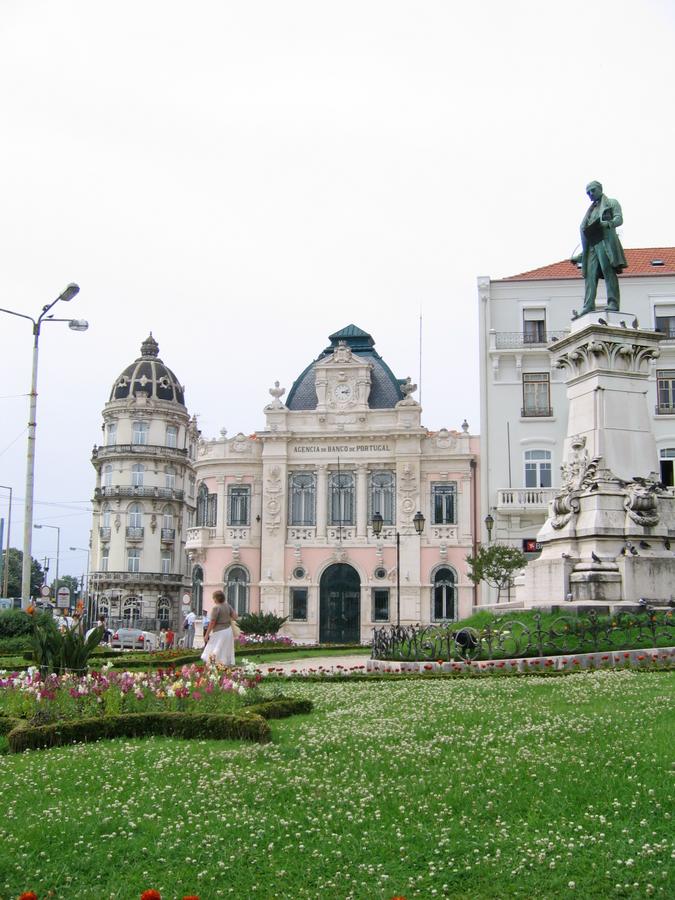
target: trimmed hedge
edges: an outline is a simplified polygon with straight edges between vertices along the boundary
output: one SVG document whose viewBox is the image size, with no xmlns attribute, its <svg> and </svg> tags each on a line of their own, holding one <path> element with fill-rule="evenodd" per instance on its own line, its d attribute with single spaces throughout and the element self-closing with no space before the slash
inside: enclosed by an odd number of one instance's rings
<svg viewBox="0 0 675 900">
<path fill-rule="evenodd" d="M 264 742 L 270 741 L 271 732 L 266 720 L 286 718 L 295 714 L 312 712 L 313 702 L 305 699 L 289 699 L 281 697 L 244 708 L 240 714 L 202 714 L 179 712 L 134 713 L 61 722 L 38 726 L 32 726 L 18 720 L 0 716 L 0 734 L 7 734 L 10 753 L 18 753 L 26 750 L 50 748 L 73 743 L 89 742 L 120 737 L 144 737 L 156 735 L 188 739 L 245 740 Z"/>
<path fill-rule="evenodd" d="M 246 740 L 266 743 L 270 738 L 270 727 L 262 716 L 249 713 L 237 715 L 227 714 L 200 714 L 177 712 L 161 712 L 157 713 L 134 713 L 96 718 L 89 718 L 40 726 L 19 725 L 8 733 L 9 753 L 18 753 L 26 750 L 50 748 L 73 743 L 88 742 L 121 737 L 135 738 L 156 735 L 189 739 Z"/>
</svg>

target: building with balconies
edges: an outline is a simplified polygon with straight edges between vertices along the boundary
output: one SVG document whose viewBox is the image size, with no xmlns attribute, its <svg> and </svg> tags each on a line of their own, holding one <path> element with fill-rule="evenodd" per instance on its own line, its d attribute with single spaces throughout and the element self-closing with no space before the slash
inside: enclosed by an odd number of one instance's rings
<svg viewBox="0 0 675 900">
<path fill-rule="evenodd" d="M 90 587 L 95 615 L 105 615 L 113 625 L 126 622 L 154 628 L 179 625 L 183 616 L 183 600 L 191 585 L 185 548 L 187 530 L 196 509 L 196 491 L 193 465 L 199 433 L 194 419 L 190 417 L 184 403 L 184 390 L 171 370 L 158 358 L 159 346 L 151 334 L 141 347 L 141 354 L 115 381 L 103 412 L 103 442 L 93 448 L 92 463 L 96 472 L 91 550 Z"/>
<path fill-rule="evenodd" d="M 192 568 L 193 599 L 208 607 L 213 590 L 224 588 L 229 602 L 239 613 L 262 610 L 290 617 L 284 631 L 301 641 L 368 641 L 375 626 L 453 620 L 470 614 L 477 592 L 467 577 L 466 556 L 475 549 L 478 515 L 478 439 L 469 435 L 466 423 L 461 430 L 430 432 L 421 425 L 421 406 L 411 397 L 416 386 L 396 377 L 376 350 L 371 336 L 352 324 L 330 336 L 330 345 L 296 378 L 284 405 L 278 381 L 270 391 L 273 401 L 265 407 L 266 426 L 256 434 L 199 442 L 195 464 L 197 483 L 196 514 L 186 542 Z M 426 519 L 420 535 L 414 522 L 418 510 Z"/>
<path fill-rule="evenodd" d="M 492 539 L 516 545 L 528 553 L 537 553 L 536 536 L 547 515 L 548 506 L 559 484 L 562 449 L 567 427 L 567 393 L 562 371 L 552 368 L 548 346 L 568 333 L 573 311 L 582 309 L 584 289 L 580 268 L 567 260 L 510 277 L 492 280 L 488 277 L 478 278 L 481 388 L 481 507 L 483 521 L 489 513 L 494 521 Z M 652 363 L 649 384 L 649 400 L 664 484 L 673 486 L 675 454 L 675 248 L 625 249 L 628 266 L 619 277 L 627 343 L 634 320 L 663 334 L 659 358 Z M 602 280 L 596 307 L 604 308 Z M 484 526 L 483 539 L 489 536 Z"/>
</svg>

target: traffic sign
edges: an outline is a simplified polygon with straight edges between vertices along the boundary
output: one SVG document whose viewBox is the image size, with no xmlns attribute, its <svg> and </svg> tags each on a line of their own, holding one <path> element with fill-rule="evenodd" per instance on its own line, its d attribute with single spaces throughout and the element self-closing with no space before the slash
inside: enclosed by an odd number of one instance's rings
<svg viewBox="0 0 675 900">
<path fill-rule="evenodd" d="M 67 586 L 63 586 L 58 589 L 57 594 L 57 608 L 70 608 L 70 590 Z"/>
<path fill-rule="evenodd" d="M 40 595 L 43 597 L 49 597 L 51 592 L 50 593 L 50 589 L 48 585 L 43 585 L 40 589 Z"/>
</svg>

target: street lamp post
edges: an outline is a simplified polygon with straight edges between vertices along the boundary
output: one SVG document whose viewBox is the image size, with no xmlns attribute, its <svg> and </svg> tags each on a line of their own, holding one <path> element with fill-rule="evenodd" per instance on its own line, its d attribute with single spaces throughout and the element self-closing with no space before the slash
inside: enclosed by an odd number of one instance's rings
<svg viewBox="0 0 675 900">
<path fill-rule="evenodd" d="M 47 528 L 51 528 L 57 530 L 57 540 L 56 563 L 55 592 L 54 590 L 55 602 L 58 595 L 59 581 L 59 572 L 60 550 L 60 527 L 46 524 L 35 524 L 34 528 L 38 529 Z"/>
<path fill-rule="evenodd" d="M 85 595 L 87 615 L 87 622 L 91 625 L 91 611 L 89 607 L 89 568 L 90 552 L 89 548 L 70 547 L 70 551 L 76 551 L 85 552 L 87 556 L 85 577 L 86 575 L 86 582 L 83 583 L 83 591 Z M 84 587 L 84 583 L 86 583 L 86 588 Z"/>
<path fill-rule="evenodd" d="M 400 628 L 400 533 L 397 528 L 396 533 L 396 566 L 397 588 L 397 628 Z M 382 531 L 384 523 L 384 519 L 379 512 L 374 512 L 372 519 L 372 529 L 375 537 L 379 537 Z M 413 524 L 418 535 L 421 535 L 424 529 L 425 522 L 425 518 L 419 510 L 413 518 Z"/>
<path fill-rule="evenodd" d="M 46 314 L 60 301 L 68 302 L 73 299 L 80 290 L 77 284 L 71 282 L 52 303 L 45 305 L 37 319 L 8 309 L 0 308 L 0 312 L 27 319 L 33 323 L 33 345 L 31 386 L 30 393 L 27 450 L 26 481 L 24 512 L 23 556 L 22 565 L 22 578 L 21 591 L 23 608 L 28 607 L 30 600 L 30 586 L 32 562 L 31 552 L 32 546 L 34 475 L 36 427 L 38 351 L 41 326 L 42 322 L 67 322 L 71 329 L 77 331 L 87 331 L 88 323 L 84 320 L 55 318 Z"/>
<path fill-rule="evenodd" d="M 0 488 L 9 491 L 9 502 L 7 528 L 6 550 L 4 555 L 4 559 L 2 571 L 3 572 L 2 589 L 2 596 L 7 598 L 8 594 L 9 560 L 10 540 L 11 517 L 12 505 L 12 488 L 8 486 L 0 485 Z M 0 546 L 0 553 L 2 552 L 2 548 Z"/>
<path fill-rule="evenodd" d="M 484 523 L 487 531 L 488 537 L 488 543 L 491 543 L 492 532 L 494 525 L 494 519 L 490 513 L 484 518 Z"/>
</svg>

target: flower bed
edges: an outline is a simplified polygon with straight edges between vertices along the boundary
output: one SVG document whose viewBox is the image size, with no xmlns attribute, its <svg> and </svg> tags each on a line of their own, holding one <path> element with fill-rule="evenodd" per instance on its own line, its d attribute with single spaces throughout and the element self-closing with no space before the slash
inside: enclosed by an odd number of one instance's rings
<svg viewBox="0 0 675 900">
<path fill-rule="evenodd" d="M 39 724 L 117 714 L 135 713 L 196 711 L 202 713 L 230 713 L 258 700 L 257 686 L 262 678 L 251 666 L 229 670 L 214 665 L 200 666 L 194 664 L 175 669 L 160 669 L 140 672 L 118 671 L 108 667 L 82 675 L 71 674 L 42 676 L 34 666 L 24 672 L 0 673 L 0 715 L 29 720 Z"/>
</svg>

